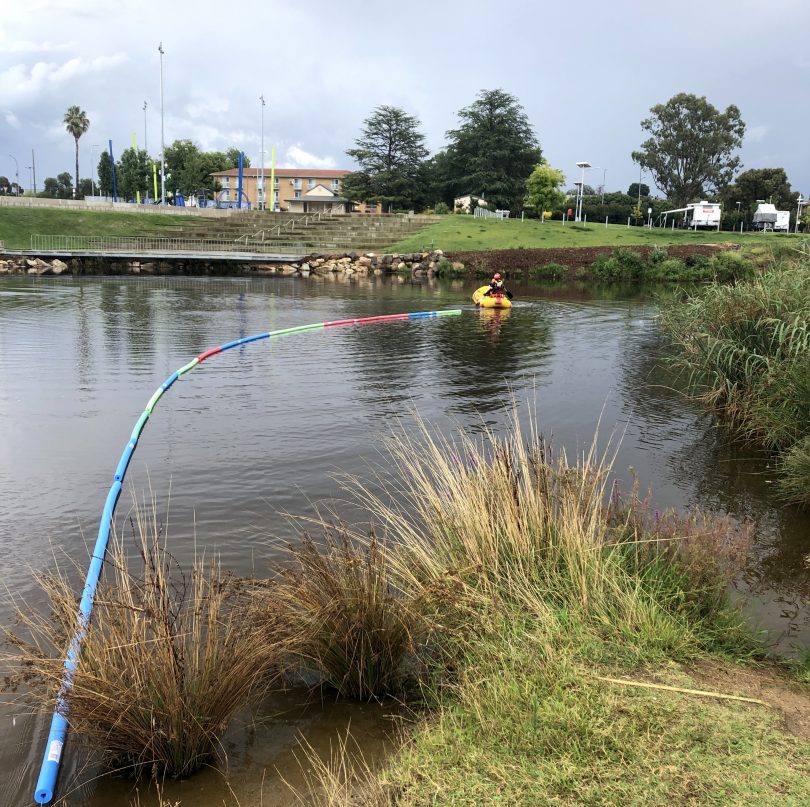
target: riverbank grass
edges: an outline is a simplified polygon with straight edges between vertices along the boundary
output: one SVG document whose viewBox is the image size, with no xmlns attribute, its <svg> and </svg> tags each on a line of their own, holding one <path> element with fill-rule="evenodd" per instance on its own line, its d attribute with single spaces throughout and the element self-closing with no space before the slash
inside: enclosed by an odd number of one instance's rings
<svg viewBox="0 0 810 807">
<path fill-rule="evenodd" d="M 810 259 L 804 257 L 788 261 L 779 261 L 753 279 L 730 286 L 711 286 L 696 293 L 682 296 L 662 309 L 662 322 L 674 340 L 678 353 L 675 363 L 687 373 L 693 394 L 715 408 L 746 438 L 774 452 L 778 459 L 780 489 L 787 500 L 806 506 L 810 505 Z"/>
<path fill-rule="evenodd" d="M 239 581 L 222 571 L 217 562 L 200 557 L 188 574 L 179 573 L 173 558 L 166 551 L 154 504 L 134 510 L 132 536 L 117 536 L 108 552 L 105 577 L 97 589 L 90 623 L 86 628 L 71 688 L 62 697 L 71 731 L 102 754 L 107 767 L 129 776 L 184 777 L 218 758 L 221 739 L 232 716 L 266 683 L 283 645 L 265 629 L 260 633 L 251 615 L 250 599 Z M 7 631 L 6 639 L 14 648 L 5 660 L 10 676 L 5 685 L 21 686 L 28 703 L 45 714 L 51 712 L 61 690 L 65 648 L 76 630 L 75 582 L 60 574 L 39 576 L 42 589 L 49 601 L 49 610 L 31 611 L 20 605 L 17 626 Z"/>
<path fill-rule="evenodd" d="M 449 215 L 390 247 L 391 252 L 412 252 L 439 248 L 449 252 L 541 248 L 557 249 L 562 248 L 609 246 L 615 247 L 685 245 L 734 243 L 739 244 L 769 244 L 775 241 L 798 244 L 803 236 L 790 234 L 719 232 L 637 227 L 616 224 L 568 222 L 564 225 L 559 221 L 481 219 L 465 215 Z"/>
<path fill-rule="evenodd" d="M 75 235 L 98 236 L 148 236 L 171 237 L 178 231 L 199 224 L 200 219 L 195 216 L 78 210 L 43 209 L 0 207 L 0 239 L 7 249 L 26 250 L 31 248 L 31 235 Z"/>
</svg>

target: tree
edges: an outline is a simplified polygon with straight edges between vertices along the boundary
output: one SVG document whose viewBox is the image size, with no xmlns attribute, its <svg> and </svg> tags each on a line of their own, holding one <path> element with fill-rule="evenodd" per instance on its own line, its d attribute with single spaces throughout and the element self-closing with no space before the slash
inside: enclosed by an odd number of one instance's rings
<svg viewBox="0 0 810 807">
<path fill-rule="evenodd" d="M 84 198 L 85 197 L 89 197 L 94 195 L 94 190 L 91 178 L 87 177 L 81 179 L 79 185 L 79 195 Z"/>
<path fill-rule="evenodd" d="M 738 108 L 732 104 L 722 113 L 703 97 L 682 93 L 672 97 L 666 104 L 660 104 L 651 108 L 651 116 L 641 122 L 641 127 L 652 136 L 642 143 L 640 150 L 632 152 L 632 159 L 643 168 L 650 171 L 656 184 L 676 206 L 682 206 L 722 190 L 730 181 L 741 160 L 732 153 L 741 146 L 745 128 Z"/>
<path fill-rule="evenodd" d="M 0 195 L 8 195 L 10 192 L 12 182 L 5 176 L 0 175 Z"/>
<path fill-rule="evenodd" d="M 358 173 L 366 176 L 355 177 L 351 175 L 344 180 L 344 193 L 348 196 L 346 180 L 350 191 L 366 191 L 362 196 L 350 198 L 372 199 L 397 208 L 409 208 L 414 206 L 419 191 L 418 180 L 420 169 L 429 152 L 424 145 L 425 136 L 419 131 L 420 121 L 399 108 L 381 105 L 364 122 L 364 127 L 359 138 L 355 142 L 356 148 L 346 150 L 347 155 L 353 157 L 361 168 Z"/>
<path fill-rule="evenodd" d="M 76 183 L 73 194 L 75 199 L 79 182 L 79 138 L 88 130 L 90 123 L 85 112 L 78 106 L 70 106 L 64 116 L 63 121 L 66 127 L 66 131 L 74 137 L 75 141 L 75 173 Z"/>
<path fill-rule="evenodd" d="M 650 188 L 648 184 L 634 182 L 628 187 L 627 195 L 637 200 L 639 196 L 643 198 L 650 196 Z"/>
<path fill-rule="evenodd" d="M 453 196 L 470 194 L 482 197 L 499 208 L 517 209 L 524 198 L 527 179 L 536 165 L 543 159 L 539 143 L 523 109 L 515 97 L 499 89 L 487 91 L 482 90 L 473 104 L 459 111 L 458 116 L 462 122 L 459 128 L 446 132 L 450 143 L 447 150 Z"/>
<path fill-rule="evenodd" d="M 552 211 L 565 203 L 565 194 L 559 189 L 565 181 L 565 177 L 562 171 L 552 168 L 546 160 L 542 160 L 534 169 L 526 182 L 526 188 L 527 192 L 526 201 L 527 206 L 533 207 L 542 219 L 544 211 Z"/>
<path fill-rule="evenodd" d="M 167 182 L 167 188 L 188 196 L 201 191 L 212 192 L 216 189 L 212 173 L 237 166 L 239 150 L 233 148 L 225 152 L 202 152 L 195 143 L 188 139 L 174 141 L 165 151 Z M 248 167 L 249 161 L 245 158 L 244 166 Z"/>
<path fill-rule="evenodd" d="M 135 199 L 138 191 L 145 197 L 148 193 L 150 185 L 151 163 L 148 153 L 144 150 L 129 148 L 122 152 L 121 157 L 116 166 L 116 188 L 118 196 L 128 200 Z"/>
<path fill-rule="evenodd" d="M 113 178 L 112 163 L 109 154 L 105 151 L 100 154 L 97 171 L 99 190 L 100 194 L 106 197 L 112 196 L 113 190 Z"/>
<path fill-rule="evenodd" d="M 750 169 L 739 174 L 734 183 L 725 188 L 722 195 L 722 201 L 727 212 L 735 212 L 739 201 L 741 212 L 752 213 L 757 200 L 762 200 L 773 203 L 779 209 L 786 209 L 791 210 L 795 205 L 795 195 L 792 191 L 790 183 L 783 168 L 764 168 L 762 169 Z"/>
</svg>

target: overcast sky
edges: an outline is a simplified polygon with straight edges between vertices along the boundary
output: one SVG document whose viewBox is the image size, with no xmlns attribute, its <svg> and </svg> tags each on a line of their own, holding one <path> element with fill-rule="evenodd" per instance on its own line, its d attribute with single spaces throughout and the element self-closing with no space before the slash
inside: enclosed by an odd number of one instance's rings
<svg viewBox="0 0 810 807">
<path fill-rule="evenodd" d="M 67 106 L 80 105 L 92 126 L 80 142 L 80 173 L 90 176 L 90 159 L 112 139 L 116 157 L 136 138 L 143 148 L 145 116 L 149 153 L 160 155 L 160 42 L 164 43 L 164 143 L 187 137 L 206 150 L 240 147 L 258 165 L 262 130 L 260 94 L 266 98 L 264 125 L 266 151 L 275 145 L 278 167 L 354 168 L 344 151 L 352 146 L 365 118 L 381 103 L 401 107 L 420 120 L 432 153 L 445 145 L 445 132 L 458 124 L 457 111 L 473 102 L 479 90 L 501 88 L 517 97 L 527 113 L 549 163 L 565 172 L 568 187 L 579 177 L 576 161 L 592 162 L 586 183 L 623 191 L 640 176 L 629 155 L 644 139 L 639 125 L 651 107 L 682 91 L 704 96 L 720 110 L 736 103 L 748 128 L 741 155 L 744 168 L 784 167 L 794 190 L 810 194 L 810 1 L 801 0 L 683 0 L 666 4 L 612 0 L 546 3 L 539 0 L 363 0 L 242 0 L 232 3 L 195 0 L 0 0 L 0 174 L 14 178 L 16 156 L 21 186 L 28 188 L 33 148 L 39 190 L 45 177 L 74 169 L 74 144 L 61 121 Z"/>
</svg>

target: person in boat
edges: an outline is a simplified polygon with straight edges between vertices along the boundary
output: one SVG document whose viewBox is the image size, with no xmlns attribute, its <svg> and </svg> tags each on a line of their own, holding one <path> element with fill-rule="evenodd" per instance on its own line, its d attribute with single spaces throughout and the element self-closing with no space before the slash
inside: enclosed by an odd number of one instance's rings
<svg viewBox="0 0 810 807">
<path fill-rule="evenodd" d="M 511 292 L 507 290 L 504 284 L 500 273 L 496 272 L 493 276 L 488 289 L 484 294 L 484 296 L 494 296 L 503 295 L 511 300 L 513 296 Z"/>
</svg>

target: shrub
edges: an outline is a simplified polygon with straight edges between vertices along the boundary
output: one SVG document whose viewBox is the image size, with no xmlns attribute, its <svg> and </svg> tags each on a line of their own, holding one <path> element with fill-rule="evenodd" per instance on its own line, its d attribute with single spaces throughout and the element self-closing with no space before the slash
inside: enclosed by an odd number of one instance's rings
<svg viewBox="0 0 810 807">
<path fill-rule="evenodd" d="M 740 252 L 724 250 L 711 256 L 708 261 L 708 268 L 717 281 L 724 281 L 747 278 L 753 275 L 754 266 L 752 262 L 744 257 Z"/>
<path fill-rule="evenodd" d="M 309 535 L 303 535 L 300 544 L 286 547 L 290 564 L 260 592 L 259 624 L 269 624 L 272 634 L 279 630 L 291 638 L 290 655 L 292 661 L 315 673 L 319 682 L 332 688 L 345 697 L 368 700 L 399 692 L 406 674 L 406 662 L 425 632 L 425 624 L 414 602 L 390 585 L 386 547 L 374 537 L 355 541 L 346 530 L 338 530 L 325 524 L 323 542 L 318 546 Z"/>
<path fill-rule="evenodd" d="M 645 279 L 666 281 L 682 281 L 691 279 L 691 270 L 687 269 L 686 265 L 683 260 L 676 258 L 666 258 L 655 263 L 646 269 L 644 276 Z"/>
<path fill-rule="evenodd" d="M 112 768 L 164 776 L 186 776 L 216 756 L 230 719 L 265 679 L 284 642 L 258 629 L 250 613 L 250 599 L 236 579 L 222 573 L 217 562 L 196 561 L 189 576 L 169 573 L 177 565 L 165 549 L 155 518 L 146 518 L 138 511 L 133 525 L 138 551 L 134 560 L 126 553 L 121 539 L 116 537 L 106 560 L 106 578 L 97 588 L 92 620 L 86 630 L 71 689 L 65 696 L 71 729 L 103 752 L 106 761 Z M 64 648 L 76 629 L 76 603 L 73 585 L 64 575 L 44 575 L 38 578 L 49 601 L 49 612 L 18 611 L 23 629 L 8 636 L 17 651 L 9 661 L 26 681 L 32 705 L 49 712 L 61 687 Z"/>
<path fill-rule="evenodd" d="M 610 256 L 597 259 L 591 266 L 592 274 L 597 278 L 606 280 L 625 279 L 638 279 L 644 273 L 645 265 L 644 257 L 638 253 L 628 249 L 617 249 Z"/>
<path fill-rule="evenodd" d="M 434 213 L 438 215 L 446 215 L 450 213 L 450 208 L 445 202 L 437 202 L 434 208 Z"/>
<path fill-rule="evenodd" d="M 562 265 L 554 262 L 550 262 L 543 265 L 530 268 L 529 273 L 532 278 L 537 278 L 560 279 L 568 275 L 568 267 Z"/>
</svg>

